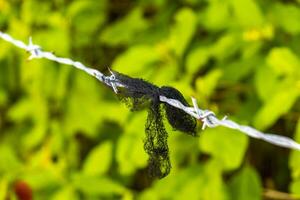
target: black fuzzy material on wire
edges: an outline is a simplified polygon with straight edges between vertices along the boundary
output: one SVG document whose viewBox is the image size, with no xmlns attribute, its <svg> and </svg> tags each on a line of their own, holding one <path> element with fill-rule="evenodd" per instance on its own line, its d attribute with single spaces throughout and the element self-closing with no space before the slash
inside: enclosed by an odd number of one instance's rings
<svg viewBox="0 0 300 200">
<path fill-rule="evenodd" d="M 149 157 L 148 164 L 149 162 L 149 172 L 151 176 L 162 178 L 169 174 L 171 167 L 169 156 L 169 150 L 167 141 L 168 135 L 163 123 L 163 116 L 165 114 L 168 121 L 175 130 L 178 130 L 194 136 L 196 135 L 196 119 L 195 119 L 183 111 L 170 105 L 160 101 L 160 96 L 164 96 L 168 98 L 176 99 L 186 106 L 190 106 L 189 105 L 180 92 L 174 88 L 166 86 L 160 88 L 142 79 L 136 78 L 132 78 L 123 74 L 113 71 L 113 73 L 117 82 L 122 84 L 124 87 L 118 88 L 118 97 L 133 111 L 144 109 L 148 109 L 148 115 L 145 129 L 146 137 L 144 141 L 144 148 Z"/>
</svg>

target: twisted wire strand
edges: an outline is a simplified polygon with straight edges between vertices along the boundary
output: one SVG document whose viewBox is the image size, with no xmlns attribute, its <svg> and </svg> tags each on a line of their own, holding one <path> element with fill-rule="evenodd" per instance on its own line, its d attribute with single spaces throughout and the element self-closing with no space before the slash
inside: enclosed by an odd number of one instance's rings
<svg viewBox="0 0 300 200">
<path fill-rule="evenodd" d="M 211 128 L 221 126 L 237 130 L 253 138 L 260 139 L 272 144 L 283 147 L 298 150 L 300 150 L 300 144 L 291 139 L 287 137 L 274 134 L 266 133 L 261 132 L 249 126 L 241 125 L 231 120 L 228 120 L 226 116 L 220 120 L 216 116 L 212 111 L 208 110 L 203 110 L 198 107 L 197 100 L 192 97 L 193 107 L 184 106 L 181 102 L 175 99 L 171 99 L 164 96 L 160 96 L 160 101 L 164 102 L 172 106 L 180 109 L 199 120 L 203 122 L 202 130 L 207 127 Z M 70 65 L 76 68 L 84 71 L 90 75 L 93 76 L 106 85 L 112 88 L 115 93 L 119 92 L 118 91 L 118 87 L 126 87 L 126 85 L 119 83 L 115 76 L 114 72 L 110 71 L 111 75 L 107 76 L 95 69 L 87 67 L 80 62 L 73 60 L 69 58 L 57 57 L 52 52 L 43 51 L 39 45 L 34 45 L 30 37 L 28 45 L 21 41 L 17 40 L 13 38 L 9 35 L 0 31 L 0 38 L 20 48 L 25 50 L 30 53 L 29 60 L 36 59 L 44 58 L 50 60 L 63 64 Z"/>
</svg>

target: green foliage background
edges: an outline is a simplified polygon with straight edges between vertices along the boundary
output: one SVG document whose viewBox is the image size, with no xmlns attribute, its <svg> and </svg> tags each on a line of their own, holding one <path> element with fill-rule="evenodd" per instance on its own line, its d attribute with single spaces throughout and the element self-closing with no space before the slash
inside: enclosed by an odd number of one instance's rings
<svg viewBox="0 0 300 200">
<path fill-rule="evenodd" d="M 143 150 L 144 126 L 147 112 L 132 113 L 114 97 L 113 92 L 85 73 L 67 66 L 44 60 L 27 61 L 27 54 L 8 43 L 0 40 L 0 200 L 8 196 L 15 200 L 14 183 L 18 180 L 24 181 L 32 188 L 35 199 L 194 199 L 213 200 L 224 199 L 251 200 L 262 199 L 264 188 L 300 195 L 300 152 L 291 151 L 249 138 L 238 132 L 222 128 L 199 130 L 199 137 L 195 138 L 169 129 L 169 143 L 173 168 L 169 176 L 161 180 L 155 180 L 147 176 L 147 156 Z M 107 73 L 107 66 L 134 77 L 142 77 L 158 85 L 169 85 L 177 88 L 188 98 L 193 95 L 198 99 L 200 107 L 213 110 L 220 116 L 228 114 L 230 118 L 240 123 L 251 125 L 263 131 L 282 134 L 300 141 L 300 0 L 179 0 L 173 1 L 169 0 L 54 0 L 50 1 L 28 0 L 0 0 L 0 29 L 25 42 L 30 35 L 36 43 L 60 56 L 73 58 Z"/>
</svg>

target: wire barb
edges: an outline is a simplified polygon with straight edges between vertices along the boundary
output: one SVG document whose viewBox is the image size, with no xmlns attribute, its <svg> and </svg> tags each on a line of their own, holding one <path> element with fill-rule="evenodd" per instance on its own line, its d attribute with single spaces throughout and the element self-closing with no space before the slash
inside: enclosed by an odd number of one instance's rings
<svg viewBox="0 0 300 200">
<path fill-rule="evenodd" d="M 203 122 L 202 130 L 207 127 L 212 128 L 219 126 L 223 126 L 232 129 L 238 130 L 243 133 L 251 137 L 263 140 L 269 143 L 279 146 L 296 150 L 300 150 L 300 144 L 287 137 L 273 134 L 265 133 L 259 131 L 249 126 L 241 125 L 236 122 L 229 120 L 226 115 L 223 119 L 219 120 L 213 112 L 209 110 L 201 110 L 198 106 L 196 99 L 192 97 L 193 107 L 189 107 L 184 105 L 179 101 L 175 99 L 168 98 L 163 95 L 159 96 L 159 100 L 179 109 L 183 111 L 197 119 Z M 40 58 L 44 58 L 50 60 L 63 64 L 67 64 L 84 71 L 92 76 L 93 76 L 106 85 L 112 88 L 115 93 L 118 93 L 118 88 L 127 87 L 116 79 L 115 73 L 109 69 L 111 76 L 106 76 L 97 70 L 87 67 L 80 62 L 72 60 L 68 58 L 64 58 L 55 56 L 52 52 L 43 51 L 41 47 L 37 45 L 33 44 L 31 37 L 29 39 L 29 44 L 27 45 L 21 41 L 16 40 L 9 35 L 0 31 L 0 38 L 20 48 L 25 50 L 30 53 L 29 60 L 34 59 Z"/>
</svg>

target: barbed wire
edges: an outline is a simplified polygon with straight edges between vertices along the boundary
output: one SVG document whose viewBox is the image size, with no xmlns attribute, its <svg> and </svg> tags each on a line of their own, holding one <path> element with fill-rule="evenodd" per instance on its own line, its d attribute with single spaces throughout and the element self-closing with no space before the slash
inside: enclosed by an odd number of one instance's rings
<svg viewBox="0 0 300 200">
<path fill-rule="evenodd" d="M 184 106 L 181 102 L 175 99 L 171 99 L 164 96 L 160 96 L 160 101 L 168 104 L 172 106 L 180 109 L 199 120 L 203 122 L 202 130 L 207 127 L 211 128 L 221 126 L 237 130 L 251 137 L 263 140 L 272 144 L 283 147 L 293 149 L 300 150 L 300 144 L 291 139 L 287 137 L 274 134 L 266 133 L 261 132 L 249 126 L 241 125 L 231 120 L 228 120 L 226 116 L 220 120 L 216 116 L 212 111 L 208 110 L 203 110 L 198 107 L 197 100 L 192 97 L 193 107 Z M 58 63 L 70 65 L 76 68 L 84 71 L 106 85 L 112 88 L 115 93 L 119 92 L 118 91 L 118 87 L 127 87 L 119 82 L 115 75 L 113 71 L 110 71 L 111 75 L 107 76 L 95 69 L 87 67 L 80 62 L 73 60 L 69 58 L 57 57 L 51 52 L 43 51 L 39 45 L 34 45 L 30 36 L 28 45 L 21 41 L 17 40 L 13 38 L 9 35 L 0 31 L 0 38 L 20 48 L 25 50 L 30 53 L 29 60 L 43 58 L 54 61 Z"/>
</svg>

